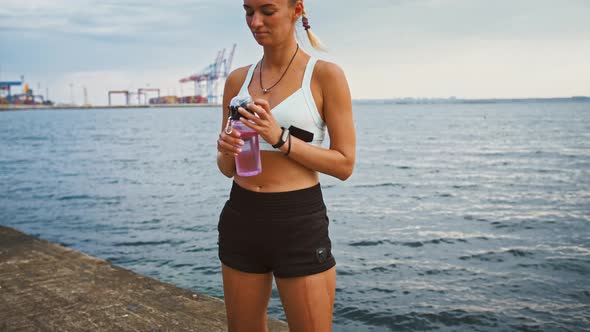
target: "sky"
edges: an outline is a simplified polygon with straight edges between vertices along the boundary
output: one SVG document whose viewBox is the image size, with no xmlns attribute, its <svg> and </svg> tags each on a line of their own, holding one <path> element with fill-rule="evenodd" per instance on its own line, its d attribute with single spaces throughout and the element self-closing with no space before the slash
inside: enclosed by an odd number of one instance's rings
<svg viewBox="0 0 590 332">
<path fill-rule="evenodd" d="M 342 66 L 354 99 L 391 98 L 508 98 L 590 96 L 590 0 L 305 0 L 311 28 L 329 48 L 328 52 L 314 51 L 304 39 L 301 44 L 309 53 Z M 135 90 L 146 87 L 160 88 L 163 94 L 188 95 L 194 92 L 193 84 L 179 84 L 179 79 L 199 71 L 215 60 L 218 50 L 237 44 L 233 68 L 257 62 L 263 53 L 248 31 L 241 0 L 0 0 L 0 81 L 20 80 L 21 74 L 32 88 L 58 102 L 82 104 L 86 88 L 89 103 L 97 105 L 108 104 L 108 90 Z M 123 96 L 112 97 L 114 103 L 123 103 Z"/>
</svg>

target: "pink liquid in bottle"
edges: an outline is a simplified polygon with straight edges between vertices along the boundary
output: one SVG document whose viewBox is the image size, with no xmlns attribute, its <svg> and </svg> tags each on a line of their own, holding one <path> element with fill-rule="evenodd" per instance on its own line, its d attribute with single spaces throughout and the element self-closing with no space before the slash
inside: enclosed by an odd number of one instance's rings
<svg viewBox="0 0 590 332">
<path fill-rule="evenodd" d="M 232 126 L 242 134 L 240 138 L 244 141 L 244 145 L 241 148 L 241 152 L 235 157 L 236 169 L 238 176 L 252 176 L 260 174 L 262 170 L 259 146 L 259 134 L 239 121 L 233 121 Z"/>
</svg>

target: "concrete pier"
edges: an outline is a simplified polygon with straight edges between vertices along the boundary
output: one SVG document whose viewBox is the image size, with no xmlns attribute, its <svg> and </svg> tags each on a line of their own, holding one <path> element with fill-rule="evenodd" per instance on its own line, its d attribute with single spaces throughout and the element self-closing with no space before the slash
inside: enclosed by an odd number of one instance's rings
<svg viewBox="0 0 590 332">
<path fill-rule="evenodd" d="M 0 226 L 0 331 L 202 331 L 211 332 L 227 330 L 224 304 L 221 300 L 184 289 L 140 275 L 107 262 L 55 244 L 29 236 L 8 227 Z M 288 331 L 287 323 L 274 319 L 268 319 L 269 331 Z"/>
</svg>

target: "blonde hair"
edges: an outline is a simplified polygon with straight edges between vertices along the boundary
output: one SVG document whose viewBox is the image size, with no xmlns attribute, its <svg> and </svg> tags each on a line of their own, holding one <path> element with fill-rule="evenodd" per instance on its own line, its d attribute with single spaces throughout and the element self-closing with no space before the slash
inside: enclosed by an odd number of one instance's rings
<svg viewBox="0 0 590 332">
<path fill-rule="evenodd" d="M 306 21 L 307 21 L 307 14 L 305 8 L 303 9 L 302 18 L 302 22 L 308 38 L 312 47 L 318 50 L 325 51 L 327 50 L 326 46 L 325 46 L 317 35 L 312 32 L 310 27 Z M 299 1 L 303 2 L 303 0 L 294 0 L 290 0 L 291 4 L 294 5 Z"/>
</svg>

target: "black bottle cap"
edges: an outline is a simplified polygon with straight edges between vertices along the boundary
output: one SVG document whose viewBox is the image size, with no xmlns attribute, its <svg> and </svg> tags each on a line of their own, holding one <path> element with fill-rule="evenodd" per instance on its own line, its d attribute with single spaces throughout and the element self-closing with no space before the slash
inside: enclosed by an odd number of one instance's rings
<svg viewBox="0 0 590 332">
<path fill-rule="evenodd" d="M 238 112 L 238 108 L 241 107 L 247 110 L 251 113 L 254 114 L 254 112 L 249 110 L 247 107 L 248 104 L 252 103 L 252 98 L 248 95 L 238 95 L 233 98 L 232 99 L 229 106 L 228 105 L 229 115 L 232 120 L 238 120 L 243 116 Z"/>
</svg>

